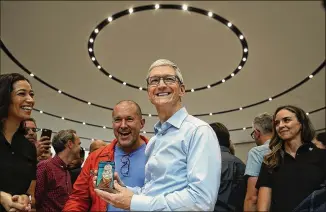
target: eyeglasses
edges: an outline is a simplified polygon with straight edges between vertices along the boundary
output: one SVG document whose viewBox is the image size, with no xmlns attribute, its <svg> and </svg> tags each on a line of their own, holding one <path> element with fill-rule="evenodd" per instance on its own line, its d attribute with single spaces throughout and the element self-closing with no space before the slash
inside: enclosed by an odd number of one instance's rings
<svg viewBox="0 0 326 212">
<path fill-rule="evenodd" d="M 120 172 L 123 176 L 128 177 L 129 175 L 130 161 L 129 157 L 130 159 L 130 155 L 126 155 L 121 158 L 121 163 L 123 163 L 123 165 L 121 167 Z"/>
<path fill-rule="evenodd" d="M 29 131 L 30 130 L 34 131 L 32 132 L 36 132 L 40 131 L 40 128 L 32 128 L 24 127 L 24 129 L 26 133 L 26 135 Z"/>
<path fill-rule="evenodd" d="M 254 131 L 253 130 L 251 134 L 250 134 L 253 139 L 255 139 L 254 133 L 255 133 L 255 129 Z"/>
<path fill-rule="evenodd" d="M 161 78 L 163 81 L 166 85 L 173 84 L 177 82 L 178 82 L 182 83 L 181 82 L 178 76 L 174 75 L 168 75 L 164 76 L 158 76 L 148 77 L 146 81 L 149 86 L 156 86 L 160 84 Z"/>
</svg>

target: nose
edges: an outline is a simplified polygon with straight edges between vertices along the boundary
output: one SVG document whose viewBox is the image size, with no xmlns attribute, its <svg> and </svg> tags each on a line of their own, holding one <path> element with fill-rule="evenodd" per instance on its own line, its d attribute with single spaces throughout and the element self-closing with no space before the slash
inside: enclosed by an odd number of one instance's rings
<svg viewBox="0 0 326 212">
<path fill-rule="evenodd" d="M 163 79 L 164 78 L 160 78 L 158 85 L 158 87 L 165 87 L 166 85 Z"/>
<path fill-rule="evenodd" d="M 122 119 L 121 123 L 120 128 L 126 128 L 127 126 L 127 124 L 125 119 Z"/>
<path fill-rule="evenodd" d="M 34 100 L 32 96 L 28 94 L 27 97 L 26 101 L 29 103 L 30 103 L 34 104 Z"/>
</svg>

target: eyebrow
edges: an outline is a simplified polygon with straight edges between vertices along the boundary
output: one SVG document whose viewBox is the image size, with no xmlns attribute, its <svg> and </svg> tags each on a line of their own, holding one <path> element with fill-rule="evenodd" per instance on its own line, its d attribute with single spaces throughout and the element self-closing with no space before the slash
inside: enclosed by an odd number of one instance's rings
<svg viewBox="0 0 326 212">
<path fill-rule="evenodd" d="M 19 89 L 15 92 L 24 91 L 26 92 L 28 90 L 24 89 Z M 30 92 L 34 92 L 31 88 Z"/>
</svg>

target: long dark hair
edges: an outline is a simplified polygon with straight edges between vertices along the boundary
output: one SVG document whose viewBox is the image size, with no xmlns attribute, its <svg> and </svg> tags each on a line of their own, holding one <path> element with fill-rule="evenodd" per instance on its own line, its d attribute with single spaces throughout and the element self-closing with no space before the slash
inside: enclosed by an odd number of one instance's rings
<svg viewBox="0 0 326 212">
<path fill-rule="evenodd" d="M 22 75 L 17 73 L 12 73 L 8 74 L 4 74 L 0 75 L 0 131 L 4 130 L 3 129 L 3 124 L 4 120 L 8 118 L 8 114 L 9 106 L 11 102 L 11 93 L 13 90 L 13 84 L 18 81 L 24 80 L 28 82 L 30 84 L 29 80 Z"/>
<path fill-rule="evenodd" d="M 298 121 L 301 125 L 301 141 L 304 143 L 311 143 L 313 139 L 315 136 L 315 131 L 313 126 L 309 118 L 306 114 L 302 109 L 295 106 L 289 105 L 285 105 L 287 106 L 282 106 L 276 109 L 276 110 L 273 117 L 273 135 L 270 142 L 269 147 L 271 150 L 271 152 L 265 156 L 264 163 L 270 168 L 274 168 L 280 165 L 282 157 L 282 148 L 284 144 L 284 142 L 279 136 L 276 131 L 275 117 L 279 111 L 284 109 L 294 113 Z"/>
</svg>

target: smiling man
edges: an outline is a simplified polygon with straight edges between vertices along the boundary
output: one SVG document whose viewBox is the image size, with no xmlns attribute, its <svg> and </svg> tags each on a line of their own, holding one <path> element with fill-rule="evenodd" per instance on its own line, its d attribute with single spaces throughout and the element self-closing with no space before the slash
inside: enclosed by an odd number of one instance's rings
<svg viewBox="0 0 326 212">
<path fill-rule="evenodd" d="M 143 186 L 144 182 L 144 169 L 146 161 L 145 153 L 145 149 L 148 139 L 140 134 L 140 130 L 144 127 L 145 121 L 142 117 L 142 113 L 140 107 L 136 102 L 129 100 L 124 100 L 116 104 L 112 113 L 112 125 L 116 139 L 115 139 L 109 144 L 91 153 L 85 162 L 81 172 L 74 185 L 73 191 L 63 210 L 64 211 L 92 211 L 122 211 L 120 209 L 108 204 L 96 195 L 94 191 L 94 187 L 92 179 L 100 161 L 115 161 L 115 169 L 122 180 L 129 186 Z"/>
<path fill-rule="evenodd" d="M 154 62 L 149 69 L 147 80 L 147 84 L 148 96 L 151 102 L 157 109 L 159 120 L 154 126 L 155 136 L 151 138 L 145 152 L 148 159 L 145 168 L 145 184 L 142 188 L 132 187 L 125 188 L 119 185 L 116 180 L 114 186 L 119 193 L 115 194 L 102 191 L 96 189 L 97 194 L 106 201 L 116 207 L 134 211 L 213 211 L 216 202 L 220 183 L 221 163 L 221 156 L 219 144 L 215 133 L 211 127 L 206 123 L 188 114 L 187 110 L 182 106 L 181 99 L 185 93 L 185 87 L 181 73 L 179 69 L 172 61 L 161 59 Z"/>
</svg>

